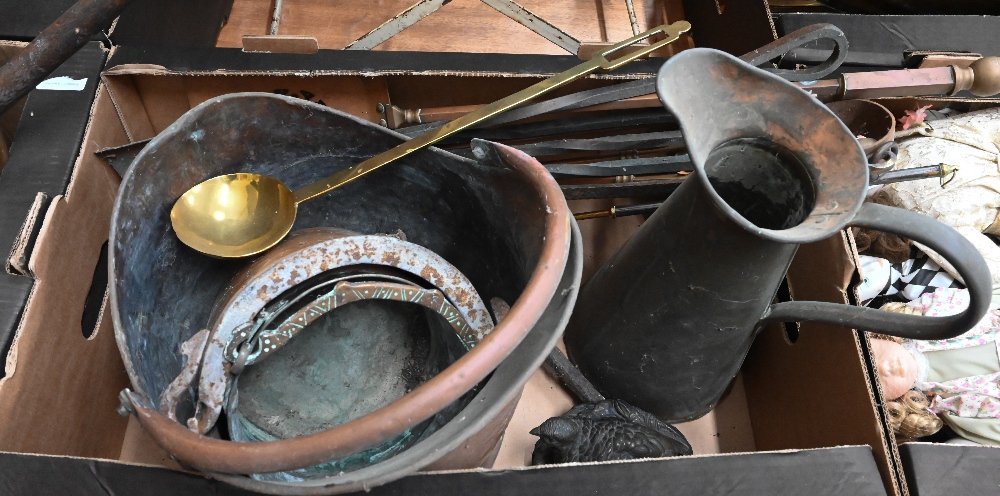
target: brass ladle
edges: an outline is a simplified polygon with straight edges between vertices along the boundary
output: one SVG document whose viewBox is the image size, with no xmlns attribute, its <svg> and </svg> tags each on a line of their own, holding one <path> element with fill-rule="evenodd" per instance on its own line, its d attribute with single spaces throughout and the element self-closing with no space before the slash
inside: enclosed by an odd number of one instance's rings
<svg viewBox="0 0 1000 496">
<path fill-rule="evenodd" d="M 601 69 L 611 71 L 669 44 L 692 27 L 687 21 L 679 21 L 672 24 L 660 26 L 635 36 L 597 53 L 588 61 L 448 123 L 442 127 L 417 137 L 350 168 L 303 187 L 293 192 L 277 179 L 262 174 L 238 173 L 215 177 L 192 187 L 177 200 L 171 212 L 171 221 L 178 238 L 185 244 L 203 253 L 222 258 L 240 258 L 260 253 L 272 247 L 284 238 L 293 226 L 298 204 L 326 193 L 363 176 L 386 164 L 437 142 L 480 122 Z M 606 56 L 658 34 L 664 34 L 664 39 L 609 61 Z"/>
</svg>

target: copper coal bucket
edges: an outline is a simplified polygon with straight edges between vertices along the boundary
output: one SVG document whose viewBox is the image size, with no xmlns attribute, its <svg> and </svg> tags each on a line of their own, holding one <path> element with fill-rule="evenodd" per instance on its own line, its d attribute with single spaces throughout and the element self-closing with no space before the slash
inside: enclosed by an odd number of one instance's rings
<svg viewBox="0 0 1000 496">
<path fill-rule="evenodd" d="M 328 227 L 366 235 L 404 233 L 406 240 L 433 252 L 465 275 L 485 302 L 497 298 L 510 304 L 509 313 L 471 350 L 411 391 L 361 417 L 310 435 L 265 442 L 233 442 L 212 431 L 202 436 L 160 412 L 160 396 L 186 366 L 181 346 L 210 323 L 212 310 L 232 282 L 253 261 L 219 260 L 202 255 L 181 244 L 172 231 L 168 213 L 180 194 L 207 178 L 238 171 L 271 175 L 294 188 L 332 174 L 400 143 L 404 136 L 315 103 L 277 95 L 248 93 L 222 96 L 195 107 L 151 141 L 124 176 L 112 220 L 110 260 L 111 302 L 117 341 L 134 389 L 123 393 L 123 405 L 161 447 L 185 465 L 246 489 L 281 494 L 346 492 L 382 484 L 423 468 L 469 468 L 491 462 L 521 388 L 557 341 L 569 317 L 580 281 L 582 265 L 579 232 L 556 182 L 537 161 L 508 147 L 480 141 L 473 143 L 476 162 L 431 147 L 300 207 L 294 230 Z M 474 396 L 446 423 L 402 452 L 357 469 L 299 482 L 266 482 L 249 478 L 246 474 L 274 473 L 317 465 L 379 444 L 433 416 L 471 390 Z"/>
</svg>

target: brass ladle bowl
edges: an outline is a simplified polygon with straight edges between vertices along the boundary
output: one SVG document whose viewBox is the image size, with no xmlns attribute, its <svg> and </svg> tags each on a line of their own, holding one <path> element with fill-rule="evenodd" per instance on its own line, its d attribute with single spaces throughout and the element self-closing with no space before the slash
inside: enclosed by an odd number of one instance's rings
<svg viewBox="0 0 1000 496">
<path fill-rule="evenodd" d="M 635 36 L 595 54 L 590 60 L 419 136 L 350 168 L 293 191 L 276 179 L 265 175 L 249 173 L 228 174 L 207 180 L 191 188 L 178 199 L 171 211 L 171 223 L 179 239 L 185 244 L 203 253 L 222 258 L 237 258 L 255 255 L 271 248 L 286 236 L 294 224 L 298 204 L 324 194 L 363 176 L 389 163 L 440 141 L 458 132 L 601 69 L 610 71 L 661 48 L 674 41 L 692 27 L 687 21 L 679 21 L 672 24 L 660 26 Z M 607 56 L 661 33 L 664 39 L 609 61 Z"/>
</svg>

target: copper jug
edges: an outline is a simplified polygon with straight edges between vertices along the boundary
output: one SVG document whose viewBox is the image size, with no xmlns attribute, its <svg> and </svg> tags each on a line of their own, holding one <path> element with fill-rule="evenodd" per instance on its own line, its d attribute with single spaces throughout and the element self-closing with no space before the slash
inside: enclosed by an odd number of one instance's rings
<svg viewBox="0 0 1000 496">
<path fill-rule="evenodd" d="M 867 160 L 858 142 L 845 126 L 815 98 L 779 78 L 719 51 L 693 48 L 669 59 L 658 73 L 657 90 L 662 103 L 678 117 L 695 171 L 643 225 L 616 255 L 583 287 L 564 338 L 570 357 L 603 394 L 632 403 L 667 421 L 684 421 L 702 416 L 713 408 L 734 378 L 759 329 L 768 322 L 817 321 L 915 339 L 944 339 L 966 332 L 985 315 L 991 296 L 991 277 L 982 256 L 955 230 L 929 217 L 901 209 L 863 202 L 868 184 Z M 849 226 L 869 227 L 917 240 L 946 257 L 961 275 L 971 294 L 971 305 L 963 313 L 950 317 L 922 317 L 822 302 L 772 302 L 800 244 L 822 240 Z"/>
</svg>

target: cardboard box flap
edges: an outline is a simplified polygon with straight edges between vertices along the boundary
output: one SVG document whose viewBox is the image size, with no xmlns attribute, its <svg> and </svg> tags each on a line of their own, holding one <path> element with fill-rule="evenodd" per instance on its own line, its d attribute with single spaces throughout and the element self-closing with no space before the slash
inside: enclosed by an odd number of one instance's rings
<svg viewBox="0 0 1000 496">
<path fill-rule="evenodd" d="M 789 13 L 776 16 L 775 20 L 780 36 L 815 23 L 830 23 L 843 30 L 850 44 L 849 58 L 845 65 L 862 65 L 898 68 L 903 64 L 907 53 L 923 51 L 943 51 L 980 53 L 984 55 L 1000 55 L 1000 42 L 996 35 L 1000 28 L 1000 17 L 964 15 L 866 15 L 823 13 Z M 819 47 L 815 42 L 806 46 L 810 48 Z M 870 67 L 861 70 L 874 70 Z"/>
<path fill-rule="evenodd" d="M 997 469 L 1000 464 L 1000 447 L 950 444 L 916 443 L 904 443 L 899 446 L 903 469 L 913 494 L 917 496 L 951 496 L 959 494 L 974 494 L 978 495 L 997 494 L 1000 483 L 1000 473 Z"/>
<path fill-rule="evenodd" d="M 107 63 L 110 73 L 136 69 L 117 67 L 137 64 L 158 66 L 166 70 L 191 74 L 295 74 L 301 76 L 330 75 L 360 75 L 371 76 L 397 74 L 481 75 L 505 77 L 535 77 L 552 75 L 582 63 L 578 57 L 567 55 L 502 54 L 438 53 L 337 50 L 321 50 L 314 54 L 278 54 L 255 52 L 245 52 L 239 49 L 213 49 L 119 46 L 114 52 Z M 592 75 L 591 78 L 628 79 L 654 76 L 665 59 L 653 58 L 633 62 L 616 71 Z"/>
<path fill-rule="evenodd" d="M 30 41 L 68 9 L 75 4 L 77 0 L 50 0 L 40 1 L 0 0 L 0 10 L 3 14 L 0 18 L 0 38 L 13 40 Z"/>
<path fill-rule="evenodd" d="M 116 45 L 196 46 L 214 47 L 220 30 L 226 23 L 235 0 L 172 0 L 165 2 L 135 2 L 123 11 L 110 33 L 110 39 Z"/>
<path fill-rule="evenodd" d="M 34 277 L 29 266 L 29 260 L 37 234 L 41 227 L 45 210 L 49 204 L 49 198 L 45 193 L 39 192 L 36 196 L 27 214 L 26 219 L 21 231 L 15 241 L 6 265 L 7 272 L 13 274 Z"/>
<path fill-rule="evenodd" d="M 142 104 L 132 79 L 127 77 L 109 79 L 105 72 L 102 77 L 103 82 L 120 120 L 129 142 L 148 140 L 154 137 L 156 133 Z"/>
<path fill-rule="evenodd" d="M 865 350 L 855 330 L 834 325 L 803 321 L 798 327 L 773 325 L 761 331 L 750 351 L 743 372 L 752 423 L 758 450 L 780 449 L 790 446 L 803 447 L 827 446 L 836 441 L 876 446 L 875 457 L 887 487 L 894 488 L 897 494 L 905 494 L 896 471 L 895 457 L 878 411 L 873 402 L 875 395 L 864 358 Z M 787 281 L 793 300 L 804 301 L 809 300 L 848 304 L 847 290 L 855 271 L 852 246 L 845 231 L 822 241 L 801 246 L 787 274 Z"/>
<path fill-rule="evenodd" d="M 66 193 L 52 198 L 29 263 L 31 271 L 36 277 L 7 360 L 6 376 L 0 383 L 0 450 L 106 457 L 118 457 L 126 420 L 116 414 L 117 392 L 129 384 L 115 342 L 111 318 L 100 320 L 96 333 L 82 327 L 86 305 L 103 244 L 107 240 L 111 210 L 118 183 L 115 173 L 93 154 L 94 148 L 109 137 L 104 129 L 91 127 L 87 144 L 78 162 Z M 119 128 L 117 139 L 123 139 Z"/>
<path fill-rule="evenodd" d="M 445 494 L 571 496 L 599 493 L 641 496 L 733 495 L 827 495 L 882 496 L 886 494 L 878 477 L 869 446 L 849 446 L 814 450 L 742 454 L 708 457 L 691 457 L 539 467 L 498 471 L 474 471 L 422 473 L 359 493 L 377 496 L 400 495 L 416 496 Z M 255 494 L 192 474 L 153 467 L 123 464 L 107 461 L 0 453 L 0 459 L 8 474 L 18 474 L 3 481 L 10 494 L 139 494 L 151 496 L 184 494 L 194 496 Z"/>
<path fill-rule="evenodd" d="M 99 43 L 89 42 L 48 78 L 67 77 L 81 84 L 70 85 L 68 90 L 50 89 L 35 89 L 29 95 L 10 152 L 9 161 L 0 174 L 0 252 L 5 270 L 0 271 L 0 343 L 5 351 L 12 340 L 33 282 L 31 278 L 12 274 L 6 270 L 8 259 L 19 239 L 26 240 L 18 259 L 30 258 L 31 240 L 37 237 L 39 223 L 30 221 L 44 216 L 47 205 L 35 203 L 40 192 L 52 199 L 66 191 L 80 147 L 99 81 L 98 74 L 107 53 Z"/>
</svg>

